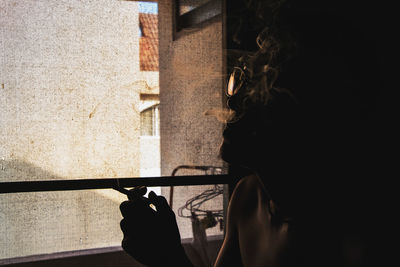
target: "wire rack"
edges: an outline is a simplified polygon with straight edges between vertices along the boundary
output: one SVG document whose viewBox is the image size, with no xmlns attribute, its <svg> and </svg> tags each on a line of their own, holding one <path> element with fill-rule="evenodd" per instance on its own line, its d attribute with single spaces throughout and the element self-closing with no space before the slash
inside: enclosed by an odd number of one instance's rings
<svg viewBox="0 0 400 267">
<path fill-rule="evenodd" d="M 223 219 L 223 209 L 207 209 L 203 208 L 203 204 L 223 194 L 223 185 L 216 184 L 212 188 L 208 189 L 197 195 L 192 198 L 188 199 L 184 205 L 179 208 L 177 213 L 179 217 L 187 218 L 200 217 L 208 218 L 210 222 Z M 199 170 L 203 171 L 206 175 L 215 175 L 222 174 L 224 171 L 223 167 L 211 166 L 183 165 L 176 167 L 172 173 L 172 177 L 176 174 L 178 170 L 185 169 L 192 169 Z M 213 222 L 211 225 L 215 225 Z"/>
</svg>

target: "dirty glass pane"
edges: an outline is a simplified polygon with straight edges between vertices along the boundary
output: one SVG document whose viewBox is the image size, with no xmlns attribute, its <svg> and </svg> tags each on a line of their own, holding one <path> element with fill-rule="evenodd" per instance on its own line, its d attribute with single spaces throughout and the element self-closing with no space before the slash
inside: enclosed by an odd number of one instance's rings
<svg viewBox="0 0 400 267">
<path fill-rule="evenodd" d="M 225 222 L 224 221 L 224 185 L 209 185 L 205 186 L 179 186 L 173 188 L 172 208 L 175 212 L 182 240 L 190 243 L 190 249 L 188 253 L 191 260 L 194 266 L 213 266 L 217 256 L 223 240 Z M 171 188 L 162 188 L 166 198 L 171 201 L 170 197 Z M 191 253 L 192 249 L 196 253 Z"/>
<path fill-rule="evenodd" d="M 0 182 L 12 181 L 83 178 L 160 176 L 160 140 L 158 136 L 141 140 L 140 112 L 159 103 L 158 37 L 158 25 L 157 4 L 126 1 L 102 0 L 98 1 L 14 0 L 1 0 L 0 8 Z M 153 126 L 159 126 L 159 117 L 152 119 Z M 139 23 L 143 31 L 141 38 L 139 32 Z"/>
<path fill-rule="evenodd" d="M 89 1 L 1 0 L 0 37 L 0 182 L 32 180 L 125 177 L 169 176 L 177 166 L 184 164 L 223 166 L 222 161 L 217 157 L 223 124 L 213 117 L 223 105 L 222 96 L 223 89 L 222 24 L 217 22 L 177 42 L 172 41 L 170 17 L 173 9 L 172 2 L 162 3 L 160 9 L 156 3 L 147 2 L 102 0 L 98 2 Z M 141 113 L 151 107 L 158 107 L 152 110 L 151 124 L 145 113 L 141 125 Z"/>
<path fill-rule="evenodd" d="M 173 1 L 158 1 L 158 9 L 136 1 L 101 0 L 97 1 L 21 0 L 1 0 L 0 8 L 0 182 L 36 180 L 126 177 L 217 174 L 215 170 L 224 166 L 218 152 L 223 124 L 215 119 L 224 104 L 223 93 L 222 22 L 217 21 L 175 42 L 172 36 Z M 119 228 L 120 215 L 118 206 L 125 196 L 111 190 L 88 190 L 83 191 L 7 194 L 0 195 L 0 236 L 5 237 L 0 242 L 1 258 L 5 258 L 72 250 L 119 245 L 122 237 Z M 173 208 L 176 212 L 186 201 L 213 186 L 174 188 Z M 140 112 L 156 106 L 152 115 L 152 135 L 141 135 Z M 193 238 L 191 218 L 180 218 L 177 214 L 183 238 Z M 212 201 L 205 203 L 203 207 L 222 209 L 219 195 Z M 205 230 L 212 238 L 222 233 L 219 224 Z M 153 189 L 169 198 L 170 187 Z M 209 167 L 204 170 L 178 168 L 183 165 Z"/>
<path fill-rule="evenodd" d="M 118 224 L 122 218 L 119 208 L 120 203 L 126 199 L 125 195 L 113 190 L 86 190 L 84 191 L 38 192 L 28 193 L 0 194 L 0 234 L 1 238 L 0 245 L 0 259 L 12 258 L 26 256 L 105 247 L 120 246 L 122 238 L 122 233 Z M 220 239 L 223 233 L 222 214 L 223 210 L 222 199 L 222 185 L 220 186 L 207 186 L 175 187 L 176 192 L 173 206 L 176 213 L 179 227 L 183 239 L 189 239 L 197 242 L 199 238 L 199 233 L 206 233 L 210 240 Z M 192 219 L 186 216 L 191 214 L 187 208 L 183 210 L 183 217 L 179 216 L 178 209 L 184 205 L 189 199 L 198 197 L 197 203 L 207 197 L 211 198 L 196 208 L 198 225 L 193 228 Z M 206 222 L 206 213 L 200 210 L 209 211 L 210 219 Z M 209 256 L 218 253 L 213 242 L 213 251 Z M 208 246 L 207 243 L 202 242 L 200 246 Z M 153 187 L 148 189 L 159 193 Z M 198 196 L 206 190 L 210 191 L 200 196 Z M 193 239 L 193 232 L 196 232 L 196 238 Z M 191 192 L 185 195 L 181 192 Z"/>
<path fill-rule="evenodd" d="M 174 211 L 176 214 L 181 233 L 181 238 L 192 238 L 196 236 L 196 229 L 193 229 L 193 220 L 198 219 L 201 224 L 205 227 L 208 236 L 213 236 L 222 235 L 223 233 L 224 222 L 223 197 L 224 185 L 208 185 L 206 186 L 179 186 L 173 188 L 174 193 L 172 206 Z M 171 188 L 164 195 L 170 201 L 169 195 Z"/>
<path fill-rule="evenodd" d="M 119 246 L 122 239 L 122 234 L 119 228 L 119 222 L 122 218 L 119 209 L 119 204 L 125 199 L 123 195 L 112 190 L 88 190 L 84 191 L 49 192 L 4 194 L 0 194 L 0 237 L 0 259 L 11 258 L 25 256 L 102 247 Z"/>
</svg>

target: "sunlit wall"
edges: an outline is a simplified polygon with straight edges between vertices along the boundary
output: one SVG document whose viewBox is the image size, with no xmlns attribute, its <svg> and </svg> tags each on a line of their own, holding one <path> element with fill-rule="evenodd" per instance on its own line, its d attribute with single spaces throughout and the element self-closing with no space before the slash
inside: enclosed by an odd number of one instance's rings
<svg viewBox="0 0 400 267">
<path fill-rule="evenodd" d="M 1 179 L 22 180 L 39 178 L 30 166 L 49 172 L 55 177 L 66 177 L 73 178 L 94 177 L 139 176 L 139 166 L 138 156 L 139 150 L 139 92 L 144 85 L 137 80 L 141 80 L 138 62 L 138 12 L 137 3 L 132 2 L 108 0 L 91 1 L 75 0 L 71 1 L 25 0 L 21 1 L 5 0 L 1 1 L 0 32 L 1 73 L 0 80 L 0 116 L 2 145 L 0 151 L 0 157 L 4 167 L 0 174 Z"/>
<path fill-rule="evenodd" d="M 102 0 L 0 0 L 0 182 L 30 180 L 112 177 L 132 177 L 140 175 L 140 113 L 141 109 L 140 94 L 151 89 L 152 93 L 158 93 L 158 72 L 139 72 L 139 48 L 138 3 L 130 1 Z M 0 195 L 0 259 L 53 252 L 120 245 L 122 234 L 119 228 L 120 215 L 119 204 L 125 197 L 111 190 L 92 190 L 94 191 L 29 193 Z"/>
</svg>

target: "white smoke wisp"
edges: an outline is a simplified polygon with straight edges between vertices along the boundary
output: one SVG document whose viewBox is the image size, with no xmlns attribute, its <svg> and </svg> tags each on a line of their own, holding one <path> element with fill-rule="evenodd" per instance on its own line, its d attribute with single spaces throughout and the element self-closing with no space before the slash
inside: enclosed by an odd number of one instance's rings
<svg viewBox="0 0 400 267">
<path fill-rule="evenodd" d="M 228 121 L 232 121 L 235 115 L 235 113 L 233 110 L 226 108 L 210 108 L 203 113 L 203 115 L 208 116 L 210 116 L 216 118 L 219 122 L 223 123 L 227 123 Z"/>
</svg>

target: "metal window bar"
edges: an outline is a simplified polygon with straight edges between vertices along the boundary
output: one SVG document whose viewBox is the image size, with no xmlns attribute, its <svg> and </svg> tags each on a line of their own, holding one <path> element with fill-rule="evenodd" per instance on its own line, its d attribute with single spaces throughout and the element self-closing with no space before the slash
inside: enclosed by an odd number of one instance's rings
<svg viewBox="0 0 400 267">
<path fill-rule="evenodd" d="M 111 178 L 89 179 L 58 180 L 38 181 L 1 182 L 0 183 L 0 194 L 11 193 L 36 192 L 55 191 L 83 190 L 98 189 L 115 189 L 127 187 L 146 186 L 150 187 L 157 186 L 177 186 L 200 185 L 227 184 L 233 183 L 229 175 L 221 174 L 223 175 L 202 175 L 180 176 L 145 177 L 145 178 L 136 177 L 124 178 Z"/>
<path fill-rule="evenodd" d="M 211 0 L 199 6 L 188 12 L 181 15 L 179 11 L 179 1 L 175 1 L 176 9 L 175 14 L 176 12 L 176 22 L 177 20 L 176 31 L 178 32 L 184 29 L 190 28 L 205 22 L 221 14 L 222 12 L 222 0 Z"/>
</svg>

